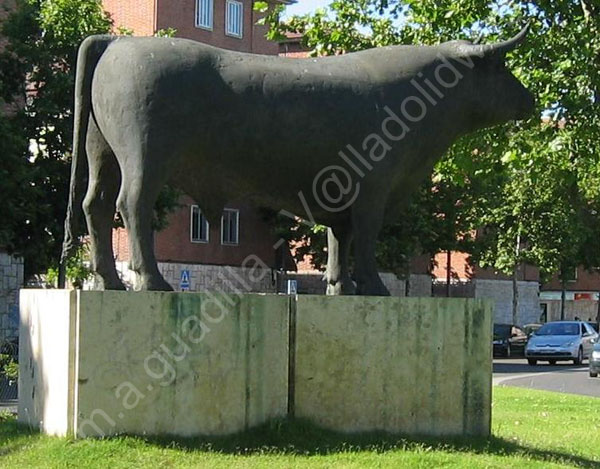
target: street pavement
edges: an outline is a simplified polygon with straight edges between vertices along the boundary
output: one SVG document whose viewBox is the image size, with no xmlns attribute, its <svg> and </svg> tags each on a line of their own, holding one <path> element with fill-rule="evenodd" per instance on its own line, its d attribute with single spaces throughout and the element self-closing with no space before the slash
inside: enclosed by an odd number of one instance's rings
<svg viewBox="0 0 600 469">
<path fill-rule="evenodd" d="M 600 398 L 600 378 L 589 378 L 587 359 L 582 366 L 576 366 L 567 362 L 550 365 L 546 363 L 530 366 L 524 358 L 514 358 L 508 359 L 494 358 L 493 365 L 493 384 L 500 386 L 512 386 L 543 390 L 591 396 Z"/>
</svg>

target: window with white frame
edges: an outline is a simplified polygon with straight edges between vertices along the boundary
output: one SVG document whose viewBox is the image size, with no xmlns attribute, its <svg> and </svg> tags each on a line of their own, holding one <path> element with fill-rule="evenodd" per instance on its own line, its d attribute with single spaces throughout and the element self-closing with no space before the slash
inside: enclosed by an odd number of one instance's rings
<svg viewBox="0 0 600 469">
<path fill-rule="evenodd" d="M 225 33 L 228 35 L 240 38 L 242 38 L 243 34 L 243 5 L 241 1 L 233 0 L 227 0 L 226 4 Z"/>
<path fill-rule="evenodd" d="M 191 231 L 190 229 L 191 242 L 196 243 L 209 243 L 209 226 L 208 222 L 206 218 L 198 206 L 194 205 L 191 208 Z"/>
<path fill-rule="evenodd" d="M 225 209 L 223 213 L 221 230 L 222 236 L 222 244 L 231 245 L 235 245 L 239 244 L 239 211 L 234 209 Z"/>
<path fill-rule="evenodd" d="M 212 30 L 213 26 L 213 22 L 214 0 L 196 0 L 196 27 Z"/>
</svg>

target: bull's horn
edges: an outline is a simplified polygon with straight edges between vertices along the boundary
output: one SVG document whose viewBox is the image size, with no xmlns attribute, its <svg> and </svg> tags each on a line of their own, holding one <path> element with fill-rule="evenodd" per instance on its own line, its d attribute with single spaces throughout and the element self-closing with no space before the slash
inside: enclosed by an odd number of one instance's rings
<svg viewBox="0 0 600 469">
<path fill-rule="evenodd" d="M 497 54 L 504 54 L 516 48 L 519 44 L 523 42 L 529 30 L 529 23 L 515 36 L 508 40 L 493 44 L 481 45 L 475 45 L 463 46 L 460 48 L 462 54 L 471 56 L 474 55 L 482 56 L 496 53 Z"/>
<path fill-rule="evenodd" d="M 529 24 L 527 24 L 518 34 L 509 40 L 490 45 L 489 44 L 490 52 L 505 53 L 510 51 L 514 49 L 523 42 L 529 30 Z"/>
</svg>

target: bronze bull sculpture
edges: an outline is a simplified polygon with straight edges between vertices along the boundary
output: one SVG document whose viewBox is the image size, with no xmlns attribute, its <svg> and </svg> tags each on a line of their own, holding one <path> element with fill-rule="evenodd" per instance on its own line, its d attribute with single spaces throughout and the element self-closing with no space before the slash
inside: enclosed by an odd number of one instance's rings
<svg viewBox="0 0 600 469">
<path fill-rule="evenodd" d="M 526 28 L 510 40 L 487 46 L 456 40 L 436 46 L 389 46 L 333 57 L 293 59 L 228 51 L 189 40 L 168 38 L 91 36 L 81 44 L 78 59 L 75 98 L 74 146 L 69 206 L 66 220 L 63 260 L 75 247 L 74 228 L 82 205 L 90 234 L 92 267 L 104 289 L 124 289 L 115 267 L 111 242 L 112 223 L 116 206 L 129 232 L 131 267 L 138 275 L 137 290 L 171 290 L 158 269 L 153 250 L 151 218 L 158 193 L 166 183 L 176 186 L 194 198 L 211 224 L 217 222 L 227 201 L 244 198 L 259 206 L 293 213 L 328 226 L 327 294 L 389 295 L 379 277 L 375 257 L 375 242 L 384 221 L 393 219 L 395 211 L 429 174 L 435 163 L 458 137 L 474 130 L 528 116 L 534 108 L 533 97 L 505 66 L 504 56 L 525 38 Z M 349 273 L 348 260 L 352 241 L 354 246 L 354 284 Z"/>
</svg>

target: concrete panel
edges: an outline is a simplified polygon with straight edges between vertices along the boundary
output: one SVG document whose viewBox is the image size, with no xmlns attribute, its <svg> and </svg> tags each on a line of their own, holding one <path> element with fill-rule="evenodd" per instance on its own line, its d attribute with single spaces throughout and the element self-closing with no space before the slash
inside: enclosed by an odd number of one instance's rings
<svg viewBox="0 0 600 469">
<path fill-rule="evenodd" d="M 24 291 L 25 306 L 22 310 L 22 336 L 25 340 L 20 361 L 25 365 L 20 389 L 23 394 L 35 393 L 35 401 L 26 397 L 20 402 L 19 418 L 54 434 L 74 433 L 79 436 L 100 436 L 126 432 L 140 434 L 213 435 L 237 432 L 287 414 L 289 298 L 281 296 L 249 295 L 215 295 L 207 293 L 39 291 Z M 69 334 L 69 318 L 77 322 Z M 30 369 L 35 370 L 34 381 L 29 380 Z M 75 353 L 68 355 L 69 345 Z M 72 377 L 70 387 L 68 377 L 70 370 Z"/>
<path fill-rule="evenodd" d="M 439 435 L 488 435 L 490 431 L 491 411 L 491 352 L 492 304 L 488 301 L 467 299 L 300 296 L 297 301 L 295 360 L 295 415 L 332 429 L 349 432 L 380 430 L 397 433 Z"/>
<path fill-rule="evenodd" d="M 73 364 L 74 344 L 71 338 L 74 332 L 74 306 L 76 298 L 74 292 L 62 290 L 21 290 L 20 298 L 19 387 L 18 417 L 19 421 L 51 435 L 65 436 L 72 431 L 72 417 Z"/>
<path fill-rule="evenodd" d="M 598 314 L 598 302 L 594 300 L 565 300 L 565 320 L 573 320 L 577 317 L 583 320 L 588 320 L 591 322 L 595 322 Z M 541 302 L 547 304 L 547 321 L 558 321 L 561 317 L 561 300 L 542 300 Z"/>
<path fill-rule="evenodd" d="M 74 292 L 54 290 L 23 290 L 21 300 L 21 326 L 19 419 L 48 433 L 61 435 L 94 436 L 120 433 L 194 435 L 231 434 L 287 414 L 290 383 L 296 415 L 333 429 L 347 432 L 377 430 L 414 434 L 457 435 L 490 433 L 492 302 L 468 299 L 298 296 L 294 298 L 274 295 L 143 292 Z M 295 338 L 293 350 L 289 348 L 289 337 Z M 289 359 L 295 367 L 287 373 Z"/>
<path fill-rule="evenodd" d="M 512 323 L 512 306 L 513 290 L 512 281 L 508 280 L 497 280 L 475 279 L 475 298 L 486 298 L 494 301 L 495 307 L 494 322 L 503 323 Z M 517 283 L 518 289 L 518 311 L 517 324 L 520 325 L 539 322 L 540 311 L 539 290 L 539 282 L 520 281 Z"/>
</svg>

